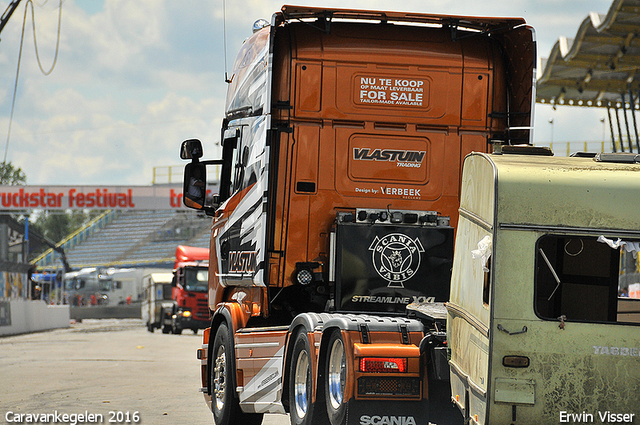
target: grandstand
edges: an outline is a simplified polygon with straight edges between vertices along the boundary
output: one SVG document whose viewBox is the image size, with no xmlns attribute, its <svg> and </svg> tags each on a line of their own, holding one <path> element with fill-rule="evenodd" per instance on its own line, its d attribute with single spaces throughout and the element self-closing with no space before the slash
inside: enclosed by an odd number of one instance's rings
<svg viewBox="0 0 640 425">
<path fill-rule="evenodd" d="M 172 268 L 175 260 L 175 250 L 178 245 L 185 245 L 208 248 L 210 231 L 211 219 L 198 212 L 179 210 L 141 210 L 115 211 L 106 212 L 62 241 L 60 245 L 64 249 L 69 266 L 74 269 L 86 267 L 161 267 Z M 60 253 L 49 250 L 33 262 L 40 269 L 63 269 Z"/>
</svg>

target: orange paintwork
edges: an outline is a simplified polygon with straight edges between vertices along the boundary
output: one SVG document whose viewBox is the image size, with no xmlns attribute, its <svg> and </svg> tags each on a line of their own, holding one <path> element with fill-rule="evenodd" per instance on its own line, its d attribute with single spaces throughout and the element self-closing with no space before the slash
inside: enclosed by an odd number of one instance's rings
<svg viewBox="0 0 640 425">
<path fill-rule="evenodd" d="M 207 359 L 208 351 L 208 347 L 210 335 L 210 328 L 206 328 L 203 332 L 203 344 L 201 348 L 197 349 L 197 357 L 200 361 L 201 388 L 205 388 L 208 387 L 208 380 L 207 367 L 208 357 Z M 205 401 L 210 405 L 211 401 L 211 396 L 204 392 Z"/>
<path fill-rule="evenodd" d="M 416 357 L 416 358 L 420 356 L 420 352 L 418 347 L 414 345 L 392 344 L 370 344 L 354 343 L 354 356 L 359 358 L 362 357 Z"/>
<path fill-rule="evenodd" d="M 451 42 L 449 29 L 397 27 L 380 28 L 373 26 L 333 23 L 329 36 L 308 26 L 294 26 L 276 33 L 273 99 L 292 102 L 293 109 L 274 110 L 274 119 L 290 122 L 294 133 L 280 135 L 278 164 L 293 164 L 275 169 L 278 185 L 275 202 L 273 245 L 275 253 L 270 257 L 270 285 L 289 286 L 296 262 L 317 261 L 324 267 L 328 257 L 328 236 L 337 211 L 359 208 L 384 208 L 432 211 L 451 217 L 451 225 L 456 226 L 462 158 L 472 151 L 489 151 L 488 139 L 494 134 L 505 131 L 506 120 L 494 113 L 506 112 L 507 99 L 506 84 L 500 76 L 505 72 L 500 50 L 485 38 L 472 38 Z M 422 84 L 424 101 L 421 106 L 402 106 L 364 103 L 360 93 L 361 81 L 368 78 L 389 83 L 393 89 L 396 80 Z M 417 169 L 398 167 L 393 162 L 354 161 L 354 149 L 385 149 L 424 151 L 425 163 Z M 316 190 L 312 193 L 296 192 L 297 182 L 314 183 Z M 405 191 L 405 195 L 390 195 L 396 187 Z M 378 88 L 389 96 L 390 88 Z"/>
</svg>

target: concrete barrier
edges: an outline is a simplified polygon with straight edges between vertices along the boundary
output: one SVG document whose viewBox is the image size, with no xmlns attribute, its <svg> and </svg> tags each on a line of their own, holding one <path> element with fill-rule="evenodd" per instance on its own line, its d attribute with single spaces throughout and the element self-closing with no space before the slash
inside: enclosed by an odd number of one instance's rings
<svg viewBox="0 0 640 425">
<path fill-rule="evenodd" d="M 84 319 L 105 319 L 109 318 L 124 319 L 130 318 L 135 319 L 141 319 L 141 303 L 133 303 L 129 305 L 101 306 L 103 305 L 91 306 L 84 306 L 78 307 L 72 306 L 70 309 L 70 318 L 74 320 L 80 321 Z"/>
<path fill-rule="evenodd" d="M 60 328 L 65 328 L 70 326 L 70 310 L 68 305 L 48 305 L 44 302 L 39 300 L 9 300 L 7 301 L 0 301 L 0 335 L 11 335 L 27 333 Z"/>
</svg>

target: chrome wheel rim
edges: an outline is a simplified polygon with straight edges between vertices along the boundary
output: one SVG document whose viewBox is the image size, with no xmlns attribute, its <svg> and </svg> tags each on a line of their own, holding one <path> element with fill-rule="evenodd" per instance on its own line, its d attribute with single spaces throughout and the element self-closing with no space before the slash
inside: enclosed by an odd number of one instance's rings
<svg viewBox="0 0 640 425">
<path fill-rule="evenodd" d="M 220 346 L 217 352 L 214 365 L 214 375 L 213 384 L 214 382 L 213 394 L 215 398 L 215 406 L 218 411 L 222 410 L 224 406 L 224 399 L 226 388 L 225 376 L 226 358 L 224 346 Z"/>
<path fill-rule="evenodd" d="M 342 405 L 345 385 L 346 373 L 346 363 L 343 344 L 341 340 L 337 338 L 332 345 L 330 353 L 328 368 L 329 401 L 330 401 L 332 407 L 337 410 Z"/>
<path fill-rule="evenodd" d="M 301 351 L 299 354 L 297 359 L 294 380 L 294 403 L 297 415 L 300 418 L 304 418 L 307 412 L 308 406 L 307 381 L 309 373 L 309 357 L 306 351 Z"/>
</svg>

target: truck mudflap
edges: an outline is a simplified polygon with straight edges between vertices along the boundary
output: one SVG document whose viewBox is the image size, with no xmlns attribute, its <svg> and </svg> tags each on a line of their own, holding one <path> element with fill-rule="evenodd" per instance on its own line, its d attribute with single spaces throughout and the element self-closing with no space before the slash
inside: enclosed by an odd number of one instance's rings
<svg viewBox="0 0 640 425">
<path fill-rule="evenodd" d="M 391 212 L 393 217 L 381 222 L 367 217 L 390 214 L 383 210 L 362 210 L 358 209 L 355 217 L 351 214 L 339 213 L 337 217 L 335 255 L 335 310 L 341 312 L 380 314 L 405 314 L 408 303 L 444 302 L 448 299 L 452 266 L 454 233 L 447 217 L 438 216 L 435 212 L 401 211 Z"/>
<path fill-rule="evenodd" d="M 362 401 L 350 399 L 347 406 L 346 425 L 464 425 L 463 417 L 449 399 L 446 381 L 442 387 L 430 392 L 433 398 L 429 400 L 415 401 Z"/>
</svg>

